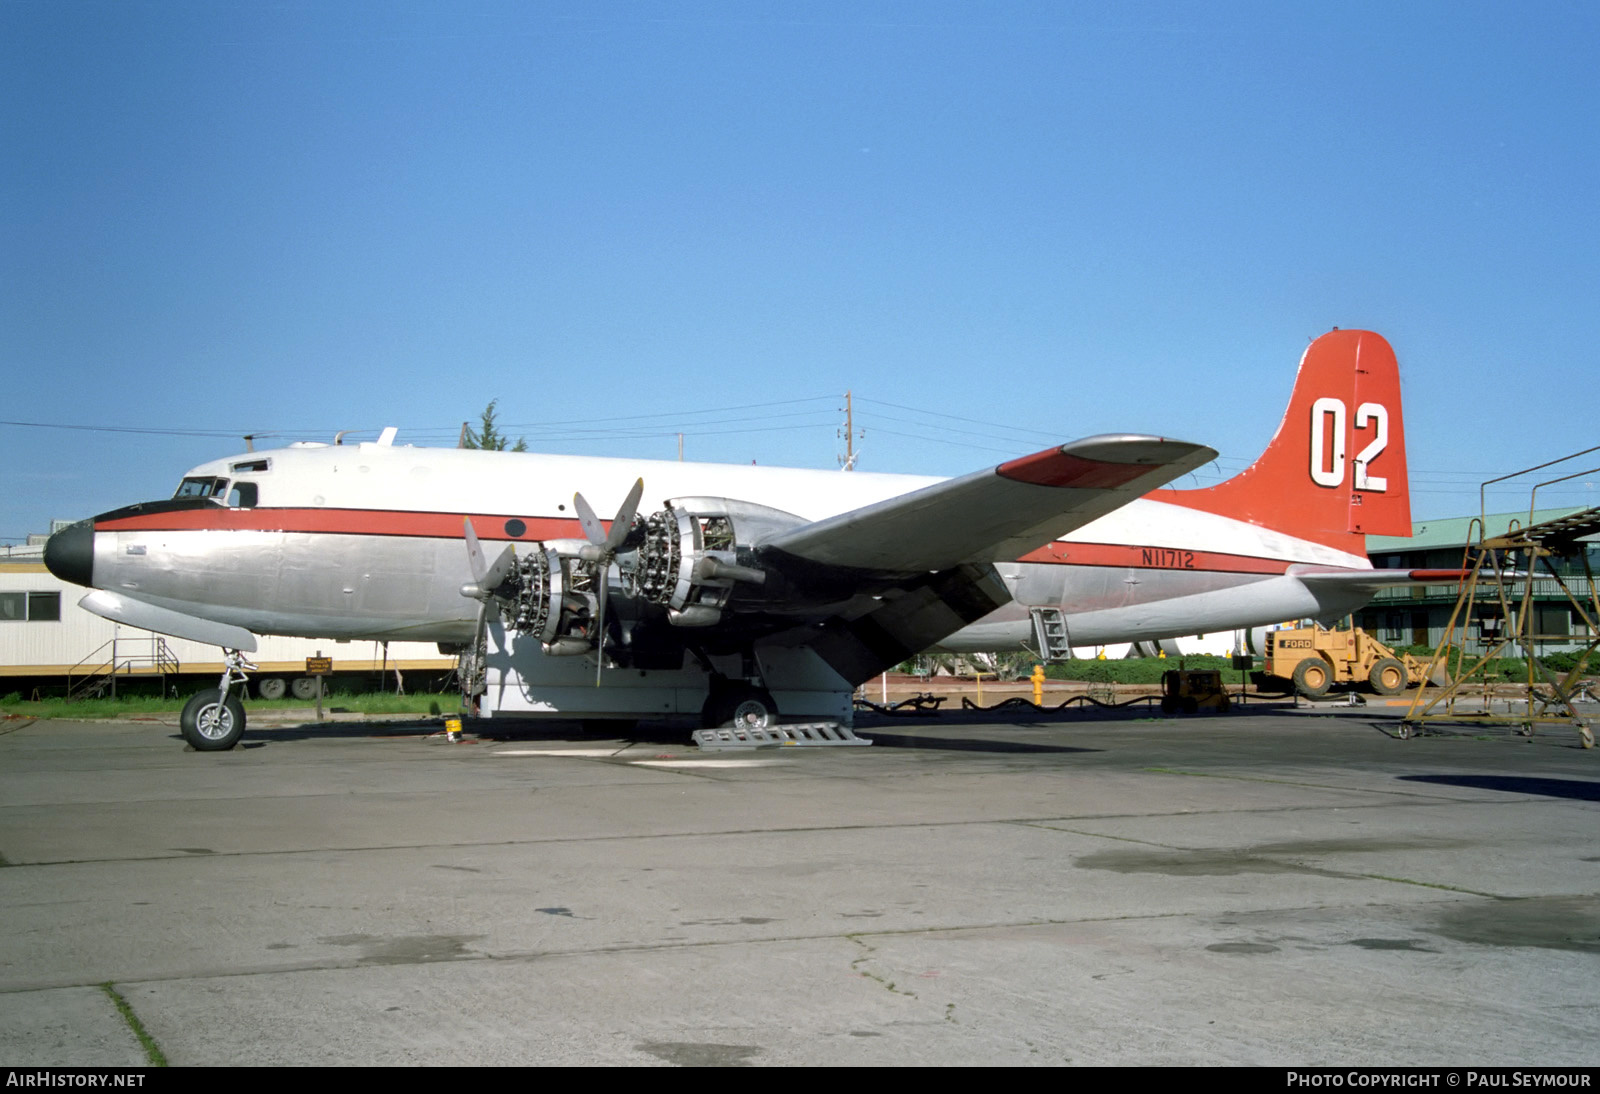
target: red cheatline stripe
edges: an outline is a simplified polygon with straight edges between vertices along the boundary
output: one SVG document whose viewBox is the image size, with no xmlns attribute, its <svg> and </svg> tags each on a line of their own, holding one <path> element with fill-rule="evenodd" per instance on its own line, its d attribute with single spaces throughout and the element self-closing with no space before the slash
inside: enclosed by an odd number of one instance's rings
<svg viewBox="0 0 1600 1094">
<path fill-rule="evenodd" d="M 1151 466 L 1090 460 L 1064 453 L 1057 447 L 1004 463 L 997 468 L 997 474 L 1011 480 L 1046 486 L 1106 489 L 1119 487 L 1152 471 Z"/>
<path fill-rule="evenodd" d="M 97 523 L 96 531 L 228 530 L 318 534 L 346 534 L 459 539 L 464 537 L 462 513 L 304 508 L 277 508 L 229 509 L 218 508 L 130 516 Z M 481 540 L 517 540 L 530 541 L 584 537 L 578 519 L 491 514 L 471 514 L 474 530 Z"/>
<path fill-rule="evenodd" d="M 463 539 L 462 513 L 377 510 L 261 508 L 219 509 L 190 510 L 124 517 L 96 524 L 97 531 L 250 531 L 307 534 L 336 534 Z M 1213 552 L 1147 546 L 1066 542 L 1054 542 L 1025 555 L 1019 561 L 1048 564 L 1147 569 L 1208 571 L 1247 574 L 1284 574 L 1290 562 Z M 525 517 L 502 514 L 472 514 L 473 528 L 481 540 L 518 540 L 526 542 L 584 537 L 576 518 Z M 513 534 L 514 522 L 522 523 L 520 534 Z"/>
<path fill-rule="evenodd" d="M 1143 569 L 1273 575 L 1284 574 L 1292 562 L 1248 556 L 1160 547 L 1056 541 L 1022 556 L 1018 561 L 1051 564 Z"/>
</svg>

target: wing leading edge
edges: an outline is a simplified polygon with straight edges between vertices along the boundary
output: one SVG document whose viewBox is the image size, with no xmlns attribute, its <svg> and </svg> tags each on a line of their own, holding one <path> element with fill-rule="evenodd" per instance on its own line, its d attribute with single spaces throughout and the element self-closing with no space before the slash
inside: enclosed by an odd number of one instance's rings
<svg viewBox="0 0 1600 1094">
<path fill-rule="evenodd" d="M 1152 436 L 1119 433 L 1086 438 L 783 532 L 761 542 L 762 551 L 785 554 L 816 565 L 886 573 L 921 573 L 949 570 L 962 565 L 1009 561 L 1090 522 L 1216 458 L 1216 451 L 1204 446 Z"/>
</svg>

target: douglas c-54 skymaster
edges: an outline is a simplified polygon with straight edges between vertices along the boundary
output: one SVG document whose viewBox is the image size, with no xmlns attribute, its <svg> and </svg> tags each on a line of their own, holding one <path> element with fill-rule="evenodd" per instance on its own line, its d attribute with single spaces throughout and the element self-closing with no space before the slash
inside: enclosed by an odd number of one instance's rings
<svg viewBox="0 0 1600 1094">
<path fill-rule="evenodd" d="M 1184 491 L 1158 488 L 1216 457 L 1204 446 L 1134 433 L 1092 436 L 956 479 L 394 446 L 394 430 L 361 445 L 299 443 L 204 464 L 185 474 L 174 498 L 113 510 L 55 533 L 44 554 L 53 574 L 91 588 L 82 606 L 118 622 L 225 647 L 231 666 L 218 687 L 193 697 L 181 718 L 184 737 L 199 750 L 232 748 L 245 726 L 236 695 L 258 634 L 369 640 L 430 640 L 461 651 L 483 714 L 629 718 L 697 714 L 708 724 L 764 725 L 780 716 L 850 720 L 852 688 L 922 649 L 974 651 L 1028 646 L 1053 657 L 1073 646 L 1154 639 L 1349 613 L 1385 585 L 1450 578 L 1416 571 L 1374 571 L 1365 555 L 1365 534 L 1409 535 L 1410 517 L 1397 361 L 1376 333 L 1339 329 L 1317 339 L 1304 355 L 1286 416 L 1264 455 L 1252 467 L 1218 486 Z M 588 503 L 615 514 L 607 525 Z"/>
</svg>

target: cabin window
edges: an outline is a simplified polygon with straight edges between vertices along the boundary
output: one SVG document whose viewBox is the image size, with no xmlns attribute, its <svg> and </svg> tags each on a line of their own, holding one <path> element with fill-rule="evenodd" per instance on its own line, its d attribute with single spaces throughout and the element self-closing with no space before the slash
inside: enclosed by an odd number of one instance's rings
<svg viewBox="0 0 1600 1094">
<path fill-rule="evenodd" d="M 0 621 L 60 621 L 60 593 L 56 591 L 0 592 Z"/>
<path fill-rule="evenodd" d="M 183 479 L 173 498 L 214 498 L 224 495 L 227 490 L 228 480 L 214 477 L 195 477 Z"/>
<path fill-rule="evenodd" d="M 227 500 L 228 506 L 236 508 L 255 508 L 258 503 L 258 484 L 251 482 L 236 482 L 229 494 Z"/>
</svg>

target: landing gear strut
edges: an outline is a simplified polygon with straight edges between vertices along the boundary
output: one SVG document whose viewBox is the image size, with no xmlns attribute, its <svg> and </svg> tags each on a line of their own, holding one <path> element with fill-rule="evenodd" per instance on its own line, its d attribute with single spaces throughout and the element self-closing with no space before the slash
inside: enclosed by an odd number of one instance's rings
<svg viewBox="0 0 1600 1094">
<path fill-rule="evenodd" d="M 225 667 L 217 688 L 199 692 L 187 702 L 180 717 L 180 731 L 186 742 L 197 751 L 224 751 L 234 748 L 244 733 L 246 718 L 241 703 L 231 690 L 235 684 L 243 686 L 247 680 L 246 672 L 257 669 L 237 649 L 225 649 Z"/>
</svg>

